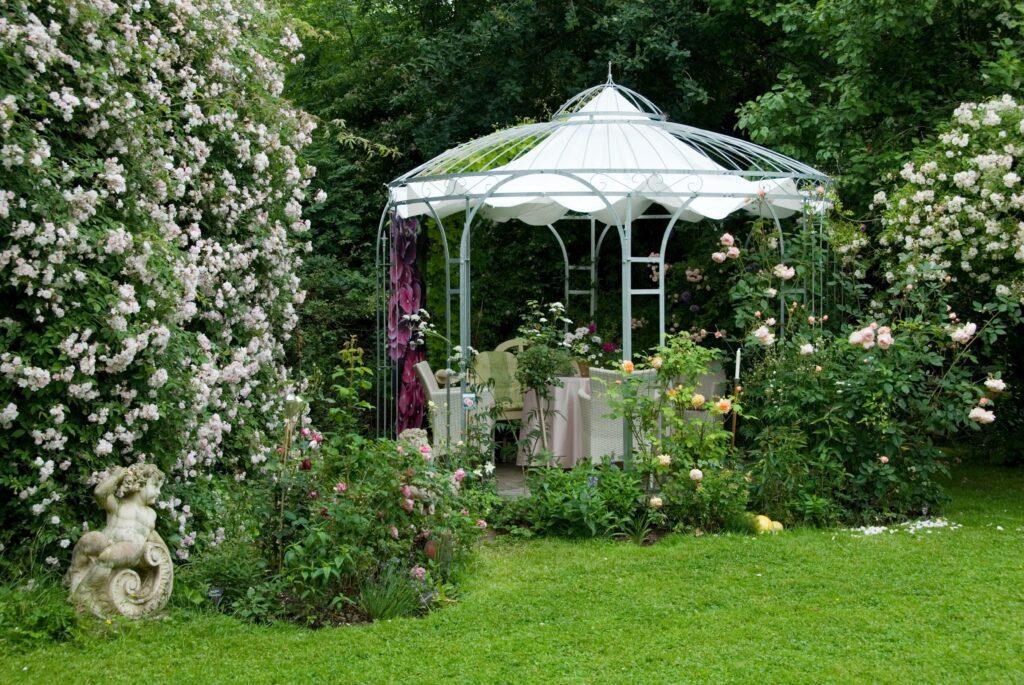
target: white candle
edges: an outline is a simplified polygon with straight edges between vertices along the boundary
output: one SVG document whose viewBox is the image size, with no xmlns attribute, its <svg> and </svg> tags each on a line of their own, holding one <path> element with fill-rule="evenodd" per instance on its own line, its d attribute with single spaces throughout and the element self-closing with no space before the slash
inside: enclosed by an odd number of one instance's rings
<svg viewBox="0 0 1024 685">
<path fill-rule="evenodd" d="M 740 377 L 741 350 L 737 349 L 736 353 L 735 364 L 735 369 L 734 380 L 738 381 Z"/>
</svg>

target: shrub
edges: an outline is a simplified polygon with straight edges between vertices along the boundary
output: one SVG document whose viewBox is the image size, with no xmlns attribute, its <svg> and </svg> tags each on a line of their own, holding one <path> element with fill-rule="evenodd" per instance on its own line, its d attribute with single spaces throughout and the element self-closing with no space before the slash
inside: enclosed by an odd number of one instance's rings
<svg viewBox="0 0 1024 685">
<path fill-rule="evenodd" d="M 428 607 L 453 581 L 472 544 L 487 523 L 480 513 L 494 504 L 480 477 L 452 464 L 437 464 L 427 442 L 372 440 L 354 433 L 353 414 L 363 410 L 360 403 L 343 401 L 362 385 L 365 374 L 361 354 L 353 347 L 343 368 L 334 374 L 330 420 L 338 430 L 321 434 L 306 424 L 304 403 L 296 398 L 286 404 L 285 423 L 280 443 L 257 477 L 225 493 L 239 529 L 248 532 L 235 541 L 227 540 L 199 557 L 186 569 L 189 581 L 204 588 L 216 587 L 223 591 L 220 609 L 253 621 L 288 620 L 315 627 L 372 617 L 408 614 L 403 586 L 412 591 L 416 610 Z"/>
<path fill-rule="evenodd" d="M 6 4 L 0 35 L 0 83 L 5 96 L 0 104 L 0 217 L 7 227 L 0 235 L 0 447 L 0 520 L 3 540 L 37 539 L 39 555 L 59 566 L 87 520 L 99 515 L 88 489 L 100 469 L 141 461 L 155 462 L 169 475 L 160 520 L 164 536 L 182 559 L 218 525 L 193 504 L 213 473 L 227 473 L 242 478 L 267 456 L 256 446 L 261 432 L 275 427 L 288 379 L 282 349 L 296 323 L 295 305 L 304 299 L 295 272 L 307 223 L 301 216 L 306 186 L 315 171 L 298 158 L 314 123 L 281 98 L 284 59 L 296 59 L 297 37 L 262 2 L 205 0 L 185 3 L 75 3 L 20 0 Z"/>
<path fill-rule="evenodd" d="M 751 506 L 754 511 L 766 513 L 770 518 L 788 523 L 805 521 L 818 525 L 827 525 L 836 522 L 842 510 L 842 493 L 849 477 L 840 461 L 822 453 L 809 449 L 806 436 L 800 428 L 784 425 L 765 425 L 754 438 L 748 456 L 751 481 Z"/>
<path fill-rule="evenodd" d="M 209 547 L 182 568 L 175 581 L 175 594 L 192 595 L 185 598 L 190 603 L 199 603 L 209 600 L 219 606 L 228 607 L 245 596 L 249 588 L 257 587 L 268 578 L 268 564 L 256 546 L 240 536 L 234 536 L 215 546 Z"/>
<path fill-rule="evenodd" d="M 742 411 L 732 396 L 707 397 L 697 391 L 719 352 L 698 345 L 690 334 L 682 333 L 670 337 L 647 358 L 647 365 L 656 371 L 654 379 L 640 377 L 625 363 L 620 383 L 613 387 L 612 404 L 616 415 L 625 417 L 632 430 L 636 447 L 638 472 L 653 490 L 646 505 L 657 511 L 667 524 L 680 529 L 718 530 L 728 526 L 741 517 L 748 499 L 748 489 L 744 475 L 737 471 L 731 433 L 725 426 L 724 419 L 728 413 Z"/>
<path fill-rule="evenodd" d="M 601 466 L 587 463 L 570 470 L 555 468 L 532 468 L 527 478 L 530 495 L 518 504 L 518 512 L 525 522 L 539 533 L 577 537 L 593 537 L 611 534 L 624 520 L 630 519 L 639 508 L 643 492 L 638 474 L 609 465 Z"/>
<path fill-rule="evenodd" d="M 935 442 L 994 419 L 989 410 L 1001 394 L 984 383 L 974 345 L 980 339 L 1002 335 L 1001 325 L 990 320 L 982 329 L 937 321 L 929 314 L 934 302 L 948 302 L 927 283 L 918 288 L 890 297 L 894 310 L 888 320 L 861 322 L 848 335 L 834 336 L 794 304 L 780 341 L 761 349 L 761 361 L 747 377 L 743 401 L 754 419 L 748 425 L 752 456 L 759 461 L 778 458 L 779 446 L 766 443 L 778 435 L 770 427 L 790 426 L 799 431 L 808 454 L 795 458 L 790 439 L 789 456 L 785 468 L 768 469 L 755 466 L 755 492 L 770 499 L 788 491 L 788 515 L 830 520 L 834 507 L 840 507 L 844 521 L 885 520 L 932 511 L 944 501 L 940 479 L 947 473 L 945 459 Z M 790 483 L 795 474 L 804 481 L 796 490 Z"/>
<path fill-rule="evenodd" d="M 1024 301 L 1024 286 L 1021 264 L 1024 259 L 1024 236 L 1018 228 L 1024 204 L 1020 171 L 1024 148 L 1024 106 L 1006 95 L 988 102 L 960 104 L 934 141 L 920 147 L 900 171 L 901 185 L 889 195 L 880 191 L 873 200 L 883 211 L 884 230 L 879 241 L 886 250 L 886 278 L 892 283 L 902 285 L 924 281 L 957 284 L 959 309 L 973 298 L 983 301 L 1005 300 L 1019 304 Z"/>
<path fill-rule="evenodd" d="M 706 467 L 700 470 L 700 478 L 687 469 L 673 469 L 659 478 L 660 491 L 657 495 L 661 500 L 660 508 L 669 524 L 678 529 L 695 529 L 707 532 L 729 529 L 742 529 L 749 496 L 749 487 L 746 476 L 735 468 L 725 467 Z"/>
</svg>

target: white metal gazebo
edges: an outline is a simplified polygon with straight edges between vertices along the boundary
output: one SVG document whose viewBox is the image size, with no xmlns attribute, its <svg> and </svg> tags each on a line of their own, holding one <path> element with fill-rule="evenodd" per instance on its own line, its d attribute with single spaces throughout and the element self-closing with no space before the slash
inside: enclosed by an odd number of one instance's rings
<svg viewBox="0 0 1024 685">
<path fill-rule="evenodd" d="M 814 168 L 750 142 L 668 121 L 662 111 L 645 97 L 612 81 L 610 74 L 606 83 L 583 91 L 564 103 L 550 121 L 507 128 L 448 150 L 391 182 L 377 237 L 378 273 L 385 274 L 389 255 L 387 222 L 394 217 L 432 219 L 440 232 L 448 294 L 445 318 L 450 332 L 452 299 L 458 297 L 458 341 L 462 351 L 471 348 L 471 246 L 474 221 L 478 216 L 496 223 L 517 220 L 535 226 L 547 226 L 559 243 L 565 263 L 566 297 L 586 292 L 569 290 L 569 258 L 556 224 L 567 220 L 590 225 L 590 260 L 586 267 L 595 283 L 597 259 L 604 237 L 614 228 L 621 247 L 621 328 L 623 360 L 633 357 L 631 325 L 633 296 L 659 297 L 659 334 L 665 336 L 665 278 L 658 279 L 657 288 L 633 288 L 633 265 L 655 265 L 664 274 L 666 248 L 677 221 L 721 220 L 740 211 L 774 220 L 778 230 L 780 251 L 784 251 L 780 219 L 821 209 L 828 177 Z M 634 256 L 632 244 L 634 225 L 640 218 L 666 221 L 658 256 Z M 462 213 L 462 231 L 457 256 L 451 256 L 445 220 Z M 457 287 L 452 287 L 451 266 L 458 266 Z M 387 371 L 387 355 L 378 355 L 378 361 Z M 660 208 L 660 214 L 646 214 L 651 207 Z M 588 296 L 594 310 L 593 284 Z M 786 317 L 780 297 L 780 317 Z"/>
</svg>

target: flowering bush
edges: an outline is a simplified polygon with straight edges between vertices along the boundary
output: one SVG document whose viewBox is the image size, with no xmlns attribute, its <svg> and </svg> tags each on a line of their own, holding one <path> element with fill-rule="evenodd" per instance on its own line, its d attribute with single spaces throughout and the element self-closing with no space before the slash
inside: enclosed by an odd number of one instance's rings
<svg viewBox="0 0 1024 685">
<path fill-rule="evenodd" d="M 984 331 L 935 321 L 927 312 L 937 296 L 923 287 L 891 300 L 886 326 L 877 321 L 854 324 L 848 334 L 834 334 L 797 304 L 791 305 L 781 341 L 764 351 L 760 361 L 747 376 L 743 396 L 746 407 L 756 419 L 746 423 L 754 459 L 755 495 L 778 518 L 826 521 L 840 515 L 849 520 L 878 520 L 918 514 L 935 508 L 943 499 L 939 479 L 946 471 L 946 463 L 935 443 L 966 427 L 978 427 L 988 416 L 971 410 L 990 411 L 998 394 L 987 386 L 972 344 L 982 336 L 998 336 L 1003 331 L 991 322 Z M 787 426 L 800 435 L 788 434 L 780 441 L 780 430 Z M 802 474 L 803 482 L 795 485 L 791 479 Z"/>
<path fill-rule="evenodd" d="M 400 442 L 367 439 L 353 432 L 352 404 L 335 404 L 330 413 L 332 427 L 323 434 L 303 425 L 304 408 L 301 403 L 288 403 L 281 442 L 261 474 L 233 496 L 233 517 L 244 511 L 244 555 L 235 544 L 225 543 L 199 557 L 191 578 L 202 594 L 215 587 L 224 594 L 221 608 L 252 620 L 288 619 L 314 626 L 422 611 L 444 595 L 458 565 L 487 523 L 478 510 L 482 498 L 466 494 L 469 485 L 484 478 L 448 464 L 438 464 L 422 432 L 412 431 Z M 349 365 L 335 376 L 334 395 L 345 399 L 364 381 L 356 348 L 348 348 Z M 231 564 L 215 562 L 220 557 L 231 559 Z"/>
<path fill-rule="evenodd" d="M 730 450 L 730 433 L 723 427 L 723 415 L 741 411 L 731 395 L 707 397 L 697 392 L 702 377 L 709 373 L 709 368 L 719 355 L 718 351 L 698 345 L 687 332 L 672 336 L 647 359 L 647 366 L 655 372 L 653 379 L 648 376 L 635 373 L 635 364 L 630 361 L 623 362 L 620 381 L 610 388 L 613 415 L 625 418 L 632 432 L 634 449 L 639 463 L 646 464 L 656 460 L 656 455 L 667 454 L 691 468 L 699 465 L 699 459 L 718 464 L 726 458 Z"/>
<path fill-rule="evenodd" d="M 1024 223 L 1020 222 L 1024 205 L 1024 186 L 1021 182 L 1020 161 L 1024 154 L 1024 106 L 1008 96 L 983 103 L 964 103 L 955 110 L 952 121 L 940 132 L 936 143 L 918 151 L 913 161 L 907 163 L 899 173 L 904 184 L 889 196 L 880 191 L 873 201 L 883 212 L 884 230 L 879 240 L 882 246 L 890 247 L 886 276 L 890 282 L 906 286 L 925 281 L 957 283 L 963 294 L 987 301 L 1004 298 L 1024 302 L 1024 284 L 1021 266 L 1024 262 Z"/>
<path fill-rule="evenodd" d="M 282 101 L 282 62 L 299 60 L 297 37 L 259 0 L 134 3 L 103 0 L 52 3 L 18 0 L 7 5 L 0 23 L 2 101 L 0 105 L 0 217 L 6 228 L 0 232 L 0 451 L 0 515 L 5 539 L 33 539 L 32 551 L 57 566 L 96 511 L 88 491 L 103 467 L 140 461 L 154 462 L 170 474 L 160 519 L 175 526 L 164 534 L 183 557 L 201 534 L 215 542 L 215 532 L 205 532 L 193 499 L 215 472 L 228 472 L 240 480 L 269 456 L 256 438 L 275 424 L 288 382 L 282 347 L 296 324 L 295 306 L 304 299 L 295 272 L 307 223 L 301 216 L 305 190 L 315 171 L 298 157 L 314 129 L 311 120 Z"/>
<path fill-rule="evenodd" d="M 675 462 L 655 470 L 660 488 L 658 494 L 651 498 L 664 515 L 668 523 L 678 529 L 692 529 L 702 531 L 716 531 L 728 528 L 743 530 L 746 526 L 745 514 L 749 496 L 749 477 L 732 466 L 713 465 L 709 462 L 704 469 L 688 469 Z"/>
<path fill-rule="evenodd" d="M 615 414 L 626 419 L 633 433 L 636 465 L 651 491 L 646 506 L 662 515 L 665 523 L 673 527 L 715 530 L 732 525 L 741 525 L 748 496 L 747 478 L 739 469 L 731 432 L 725 425 L 726 416 L 742 410 L 731 394 L 706 396 L 698 390 L 719 355 L 718 351 L 698 345 L 688 332 L 672 336 L 647 359 L 646 365 L 655 372 L 653 380 L 637 374 L 633 364 L 624 361 L 621 382 L 612 388 L 612 405 Z"/>
</svg>

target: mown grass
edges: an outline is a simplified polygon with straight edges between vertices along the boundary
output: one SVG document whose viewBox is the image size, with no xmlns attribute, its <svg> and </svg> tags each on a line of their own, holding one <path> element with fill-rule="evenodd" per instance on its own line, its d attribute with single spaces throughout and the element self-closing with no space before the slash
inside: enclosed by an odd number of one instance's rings
<svg viewBox="0 0 1024 685">
<path fill-rule="evenodd" d="M 0 682 L 263 683 L 352 682 L 622 682 L 1024 682 L 1024 471 L 973 467 L 956 473 L 947 517 L 963 528 L 865 537 L 846 531 L 795 530 L 776 536 L 671 537 L 644 549 L 624 543 L 547 540 L 487 545 L 466 579 L 461 602 L 422 618 L 311 632 L 288 626 L 256 627 L 217 614 L 174 613 L 165 621 L 129 627 L 119 638 L 52 645 L 0 659 Z"/>
</svg>

